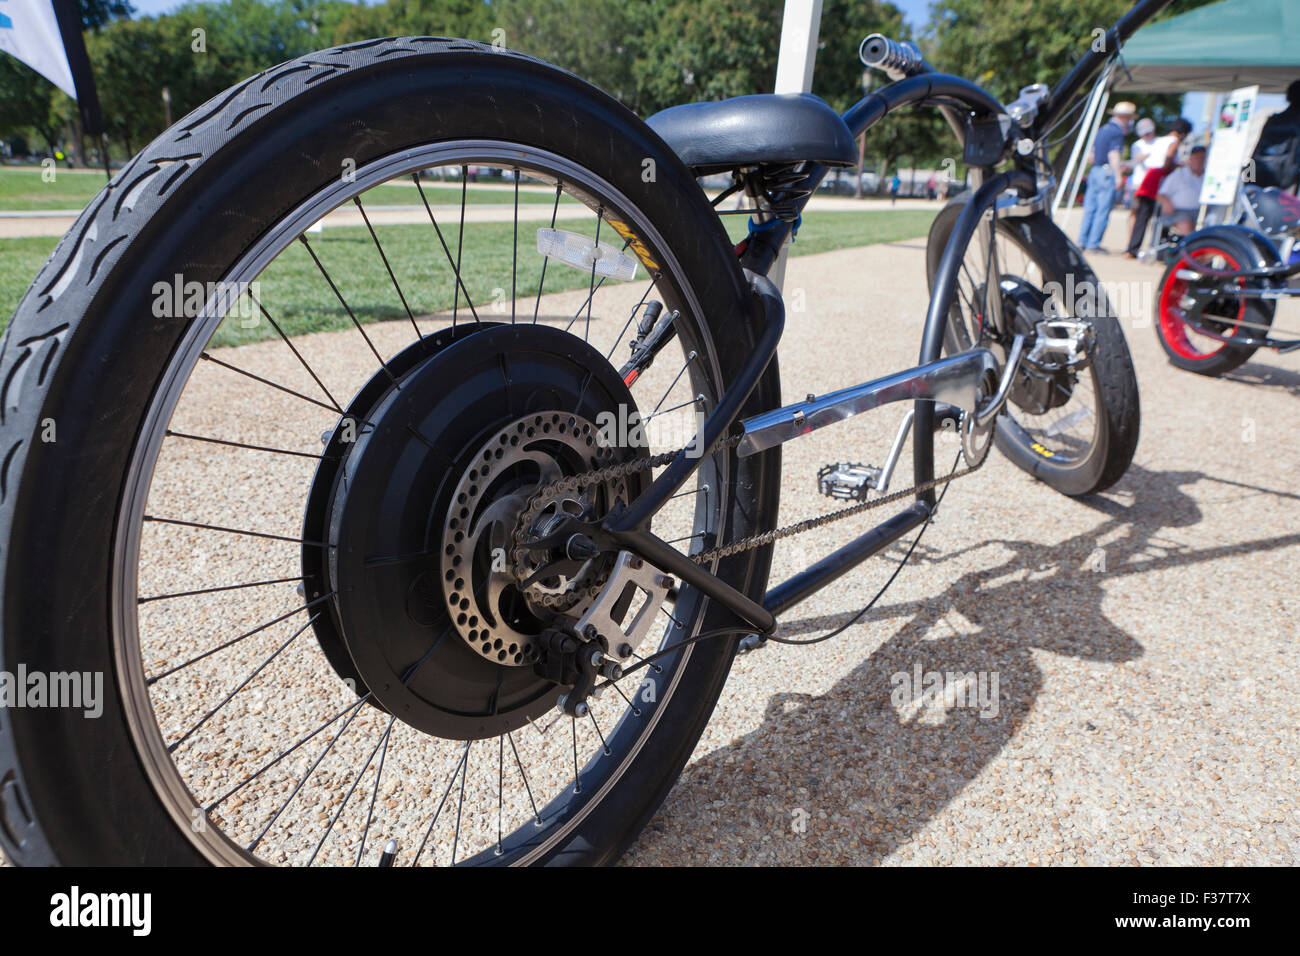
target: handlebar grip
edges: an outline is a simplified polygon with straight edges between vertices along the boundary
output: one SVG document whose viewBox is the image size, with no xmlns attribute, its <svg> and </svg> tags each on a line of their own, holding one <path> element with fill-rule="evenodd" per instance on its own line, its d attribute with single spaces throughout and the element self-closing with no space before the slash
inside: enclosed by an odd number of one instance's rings
<svg viewBox="0 0 1300 956">
<path fill-rule="evenodd" d="M 919 49 L 912 43 L 904 41 L 894 41 L 881 34 L 874 34 L 865 38 L 860 45 L 859 58 L 864 65 L 885 72 L 893 81 L 927 72 L 928 68 Z"/>
</svg>

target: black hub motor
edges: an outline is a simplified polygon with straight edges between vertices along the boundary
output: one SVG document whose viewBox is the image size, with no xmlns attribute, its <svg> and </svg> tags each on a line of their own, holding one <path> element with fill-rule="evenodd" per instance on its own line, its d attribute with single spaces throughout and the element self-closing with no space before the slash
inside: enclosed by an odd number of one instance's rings
<svg viewBox="0 0 1300 956">
<path fill-rule="evenodd" d="M 304 540 L 303 562 L 308 599 L 334 591 L 329 610 L 315 624 L 319 642 L 338 674 L 377 705 L 423 732 L 450 739 L 481 739 L 512 731 L 553 708 L 567 688 L 543 677 L 547 645 L 557 619 L 580 616 L 603 586 L 613 555 L 595 555 L 575 566 L 569 555 L 531 553 L 523 578 L 512 556 L 515 530 L 524 508 L 533 503 L 530 536 L 541 536 L 568 516 L 597 521 L 632 500 L 650 476 L 643 473 L 532 502 L 538 488 L 563 477 L 648 455 L 648 449 L 608 447 L 601 442 L 601 413 L 627 417 L 636 410 L 632 395 L 605 358 L 579 338 L 545 326 L 473 324 L 430 336 L 395 358 L 358 393 L 328 445 L 308 502 Z M 546 574 L 552 562 L 565 573 Z"/>
<path fill-rule="evenodd" d="M 1015 377 L 1009 397 L 1010 403 L 1032 415 L 1041 415 L 1054 408 L 1064 406 L 1071 398 L 1076 375 L 1072 368 L 1051 363 L 1041 364 L 1033 359 L 1031 353 L 1025 356 Z M 1038 337 L 1038 323 L 1044 321 L 1044 294 L 1024 279 L 1004 276 L 1001 281 L 1003 314 L 1011 331 L 1007 343 L 1017 334 L 1023 334 L 1030 350 Z"/>
</svg>

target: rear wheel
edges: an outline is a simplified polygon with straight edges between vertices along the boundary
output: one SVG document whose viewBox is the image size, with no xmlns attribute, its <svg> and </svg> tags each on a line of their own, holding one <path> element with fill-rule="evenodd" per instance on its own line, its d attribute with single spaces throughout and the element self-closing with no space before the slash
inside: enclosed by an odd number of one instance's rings
<svg viewBox="0 0 1300 956">
<path fill-rule="evenodd" d="M 1044 214 L 995 219 L 995 228 L 980 225 L 964 251 L 944 340 L 944 353 L 953 354 L 978 346 L 990 348 L 1004 361 L 1015 335 L 1025 335 L 1027 351 L 1004 411 L 997 417 L 996 447 L 1020 467 L 1067 495 L 1078 496 L 1102 491 L 1123 476 L 1135 452 L 1139 428 L 1138 392 L 1132 361 L 1124 335 L 1095 274 L 1077 248 Z M 932 295 L 937 270 L 958 219 L 969 200 L 969 195 L 955 198 L 938 214 L 929 234 L 927 261 Z"/>
<path fill-rule="evenodd" d="M 21 304 L 3 349 L 3 668 L 105 674 L 102 718 L 69 708 L 14 711 L 0 726 L 0 773 L 6 793 L 0 838 L 11 861 L 37 863 L 375 863 L 388 839 L 397 841 L 397 864 L 605 862 L 620 854 L 662 801 L 701 734 L 731 664 L 734 638 L 669 648 L 717 623 L 693 588 L 677 588 L 626 666 L 663 654 L 613 685 L 580 719 L 555 710 L 565 685 L 543 675 L 545 629 L 588 606 L 611 572 L 606 558 L 548 575 L 544 556 L 521 570 L 511 545 L 529 504 L 529 536 L 563 513 L 600 517 L 632 500 L 652 477 L 648 468 L 534 503 L 534 492 L 555 480 L 685 445 L 752 349 L 751 298 L 720 227 L 683 167 L 637 119 L 606 96 L 544 63 L 460 41 L 402 38 L 320 52 L 262 74 L 188 116 L 131 162 L 72 229 Z M 688 553 L 768 529 L 775 523 L 780 457 L 708 456 L 693 481 L 655 518 L 654 531 Z M 620 369 L 643 311 L 655 301 L 676 315 L 676 340 L 629 388 Z M 715 573 L 757 599 L 765 592 L 769 549 L 714 562 Z M 774 362 L 751 402 L 779 405 Z M 57 441 L 32 442 L 43 421 L 57 422 Z"/>
<path fill-rule="evenodd" d="M 1202 266 L 1218 271 L 1233 271 L 1252 268 L 1255 257 L 1252 248 L 1228 235 L 1192 239 L 1175 249 L 1175 258 L 1162 277 L 1157 305 L 1156 333 L 1161 345 L 1172 364 L 1181 369 L 1211 376 L 1221 375 L 1238 367 L 1249 359 L 1259 346 L 1233 344 L 1231 340 L 1238 336 L 1263 337 L 1273 319 L 1273 304 L 1263 300 L 1225 295 L 1206 298 L 1192 295 L 1195 279 L 1181 259 L 1185 257 Z M 1202 327 L 1222 337 L 1206 335 L 1188 324 L 1189 315 Z M 1243 288 L 1248 280 L 1238 279 L 1235 284 Z"/>
</svg>

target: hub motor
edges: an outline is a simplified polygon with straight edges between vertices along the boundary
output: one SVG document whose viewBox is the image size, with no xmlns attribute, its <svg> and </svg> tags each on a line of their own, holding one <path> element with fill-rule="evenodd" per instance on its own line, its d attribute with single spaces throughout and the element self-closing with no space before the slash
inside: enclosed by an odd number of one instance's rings
<svg viewBox="0 0 1300 956">
<path fill-rule="evenodd" d="M 569 515 L 595 521 L 630 502 L 649 478 L 644 471 L 533 502 L 536 490 L 563 477 L 649 456 L 646 448 L 604 447 L 596 423 L 601 413 L 628 416 L 636 409 L 630 392 L 604 357 L 579 338 L 546 326 L 475 325 L 418 342 L 361 390 L 326 450 L 340 456 L 321 463 L 309 502 L 304 539 L 323 543 L 325 548 L 303 548 L 308 594 L 334 592 L 329 615 L 317 619 L 317 636 L 336 671 L 379 706 L 422 731 L 445 738 L 474 740 L 514 730 L 552 708 L 566 688 L 542 677 L 535 667 L 543 653 L 539 637 L 563 615 L 580 616 L 605 582 L 613 556 L 593 555 L 578 563 L 563 554 L 533 553 L 522 577 L 511 556 L 515 530 L 528 504 L 536 538 Z M 355 442 L 339 440 L 347 421 L 354 422 Z"/>
</svg>

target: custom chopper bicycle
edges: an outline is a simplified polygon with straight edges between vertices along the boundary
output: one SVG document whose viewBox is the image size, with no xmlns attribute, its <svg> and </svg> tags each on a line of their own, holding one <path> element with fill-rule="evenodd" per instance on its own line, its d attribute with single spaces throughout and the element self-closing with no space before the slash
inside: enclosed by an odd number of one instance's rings
<svg viewBox="0 0 1300 956">
<path fill-rule="evenodd" d="M 79 218 L 21 301 L 0 355 L 0 544 L 4 671 L 105 676 L 96 707 L 9 707 L 0 718 L 0 843 L 17 863 L 344 864 L 600 863 L 618 858 L 664 799 L 704 729 L 739 645 L 778 639 L 777 616 L 838 576 L 928 523 L 946 483 L 980 466 L 991 445 L 1065 495 L 1092 494 L 1123 475 L 1138 439 L 1138 396 L 1127 345 L 1108 307 L 1081 318 L 1057 290 L 1096 281 L 1080 253 L 1046 217 L 1049 133 L 1071 118 L 1080 88 L 1107 55 L 1090 51 L 1054 90 L 1035 85 L 1008 107 L 970 81 L 933 72 L 912 47 L 871 36 L 861 56 L 894 80 L 840 116 L 812 96 L 757 96 L 672 108 L 644 123 L 603 93 L 538 60 L 464 40 L 381 39 L 311 54 L 257 75 L 185 117 L 130 162 Z M 826 170 L 856 164 L 854 138 L 892 111 L 920 104 L 943 110 L 979 183 L 938 215 L 929 239 L 930 301 L 916 367 L 782 407 L 776 361 L 785 308 L 769 273 Z M 780 445 L 822 427 L 896 401 L 904 415 L 866 499 L 780 527 Z M 879 506 L 888 518 L 770 590 L 773 542 Z M 696 177 L 727 170 L 754 207 L 747 239 L 734 246 Z M 1141 2 L 1109 31 L 1112 51 L 1164 3 Z M 912 481 L 884 494 L 909 442 Z"/>
<path fill-rule="evenodd" d="M 1201 228 L 1180 240 L 1168 254 L 1169 263 L 1161 280 L 1154 308 L 1156 334 L 1171 363 L 1180 369 L 1218 377 L 1242 365 L 1261 347 L 1284 353 L 1300 349 L 1300 334 L 1273 326 L 1277 303 L 1300 296 L 1300 290 L 1290 283 L 1300 272 L 1300 262 L 1294 261 L 1293 252 L 1300 229 L 1300 200 L 1274 187 L 1245 186 L 1235 199 L 1233 221 Z"/>
</svg>

